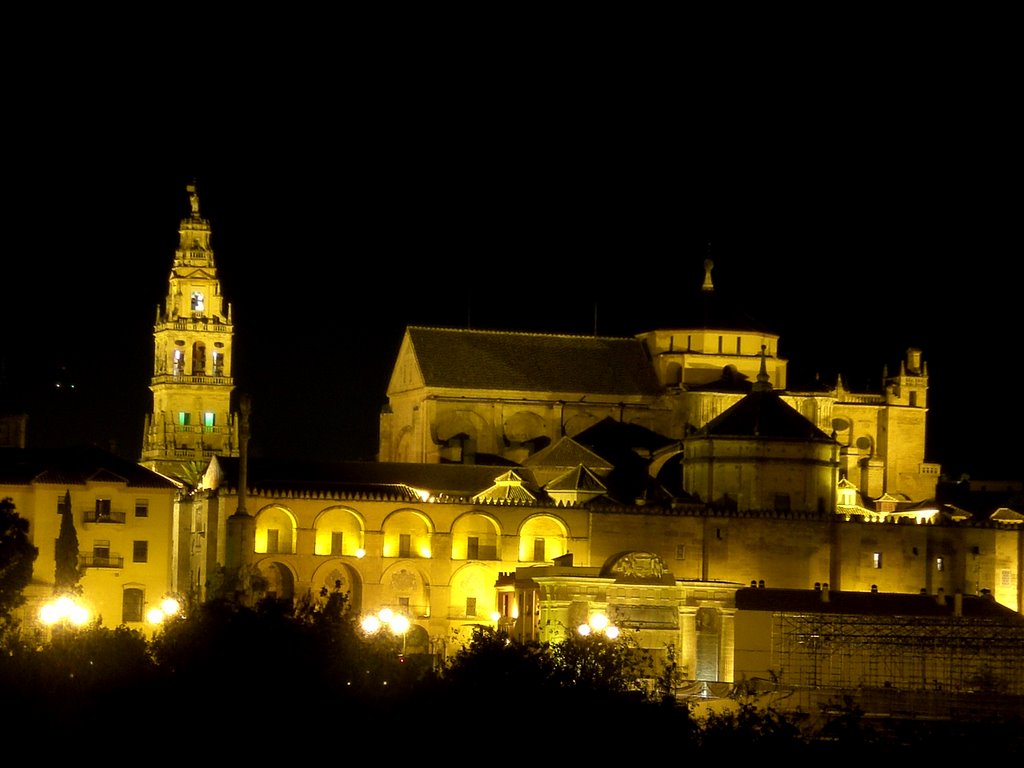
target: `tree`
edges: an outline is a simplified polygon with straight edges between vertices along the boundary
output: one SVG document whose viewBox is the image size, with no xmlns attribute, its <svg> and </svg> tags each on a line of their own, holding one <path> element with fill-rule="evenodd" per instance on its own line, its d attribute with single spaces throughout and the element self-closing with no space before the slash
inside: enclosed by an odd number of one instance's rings
<svg viewBox="0 0 1024 768">
<path fill-rule="evenodd" d="M 61 521 L 58 539 L 56 544 L 55 561 L 55 578 L 54 593 L 59 594 L 80 594 L 82 588 L 79 584 L 81 573 L 78 563 L 79 553 L 79 543 L 73 517 L 70 492 L 68 489 L 61 504 Z"/>
<path fill-rule="evenodd" d="M 38 555 L 38 548 L 31 544 L 28 534 L 29 522 L 18 515 L 12 499 L 8 497 L 0 500 L 0 630 L 11 621 L 11 612 L 26 602 L 23 592 L 31 579 L 34 562 Z"/>
</svg>

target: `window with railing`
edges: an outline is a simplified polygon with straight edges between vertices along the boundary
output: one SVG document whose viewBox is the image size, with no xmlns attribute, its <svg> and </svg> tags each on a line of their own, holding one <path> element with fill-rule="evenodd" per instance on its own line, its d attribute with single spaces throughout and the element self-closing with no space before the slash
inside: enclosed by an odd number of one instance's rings
<svg viewBox="0 0 1024 768">
<path fill-rule="evenodd" d="M 95 540 L 91 554 L 82 554 L 79 558 L 79 563 L 81 567 L 104 568 L 119 568 L 123 567 L 124 557 L 111 552 L 110 547 L 110 542 L 106 540 Z"/>
</svg>

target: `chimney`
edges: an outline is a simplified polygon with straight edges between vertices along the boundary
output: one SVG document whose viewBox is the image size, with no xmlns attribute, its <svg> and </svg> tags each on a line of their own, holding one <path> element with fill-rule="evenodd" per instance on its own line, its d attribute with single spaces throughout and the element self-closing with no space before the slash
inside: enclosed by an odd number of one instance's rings
<svg viewBox="0 0 1024 768">
<path fill-rule="evenodd" d="M 829 586 L 827 582 L 821 584 L 821 602 L 825 603 L 829 602 L 830 598 L 829 591 Z"/>
</svg>

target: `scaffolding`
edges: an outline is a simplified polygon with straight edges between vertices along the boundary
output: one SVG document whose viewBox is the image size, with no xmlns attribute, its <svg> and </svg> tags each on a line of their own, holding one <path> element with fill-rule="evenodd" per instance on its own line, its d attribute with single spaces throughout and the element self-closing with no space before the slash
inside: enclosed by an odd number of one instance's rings
<svg viewBox="0 0 1024 768">
<path fill-rule="evenodd" d="M 952 695 L 980 693 L 993 695 L 1024 696 L 1024 626 L 997 619 L 923 616 L 880 616 L 822 613 L 776 613 L 773 617 L 772 640 L 772 668 L 778 671 L 778 682 L 788 688 L 897 691 Z"/>
</svg>

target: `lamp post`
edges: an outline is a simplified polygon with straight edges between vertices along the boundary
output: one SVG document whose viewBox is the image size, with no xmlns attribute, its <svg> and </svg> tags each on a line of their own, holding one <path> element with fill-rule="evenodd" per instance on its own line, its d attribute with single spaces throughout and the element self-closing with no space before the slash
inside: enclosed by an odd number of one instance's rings
<svg viewBox="0 0 1024 768">
<path fill-rule="evenodd" d="M 161 601 L 159 606 L 155 606 L 148 611 L 146 615 L 147 621 L 155 627 L 159 627 L 168 619 L 179 614 L 181 610 L 180 602 L 174 596 L 165 596 Z"/>
<path fill-rule="evenodd" d="M 401 636 L 402 644 L 401 656 L 404 656 L 406 648 L 406 635 L 410 627 L 410 621 L 406 616 L 394 613 L 391 609 L 385 607 L 376 613 L 365 616 L 361 621 L 362 630 L 370 635 L 376 634 L 384 629 L 386 629 L 396 636 Z"/>
<path fill-rule="evenodd" d="M 41 606 L 39 617 L 42 623 L 51 629 L 56 626 L 82 627 L 90 621 L 90 612 L 84 605 L 67 595 L 63 595 Z"/>
<path fill-rule="evenodd" d="M 592 635 L 603 636 L 612 640 L 616 639 L 619 635 L 619 628 L 612 624 L 608 618 L 604 613 L 595 613 L 590 616 L 587 623 L 581 624 L 577 627 L 577 632 L 582 636 L 587 637 Z"/>
</svg>

